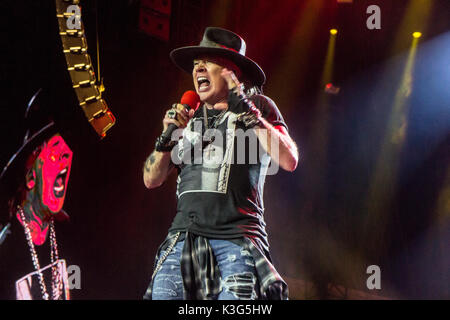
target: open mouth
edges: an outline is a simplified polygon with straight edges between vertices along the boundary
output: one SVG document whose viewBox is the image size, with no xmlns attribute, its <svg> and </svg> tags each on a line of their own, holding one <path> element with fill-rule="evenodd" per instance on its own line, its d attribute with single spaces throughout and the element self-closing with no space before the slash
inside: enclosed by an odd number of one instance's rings
<svg viewBox="0 0 450 320">
<path fill-rule="evenodd" d="M 203 76 L 199 76 L 197 79 L 198 87 L 199 92 L 207 91 L 210 86 L 210 80 L 207 78 Z"/>
<path fill-rule="evenodd" d="M 65 190 L 66 180 L 68 171 L 67 168 L 65 168 L 57 175 L 53 188 L 54 193 L 55 197 L 60 198 L 64 196 Z"/>
</svg>

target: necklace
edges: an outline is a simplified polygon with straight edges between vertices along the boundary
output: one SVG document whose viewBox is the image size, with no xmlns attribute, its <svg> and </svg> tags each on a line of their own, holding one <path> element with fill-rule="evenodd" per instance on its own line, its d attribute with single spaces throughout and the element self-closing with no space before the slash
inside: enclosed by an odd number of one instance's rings
<svg viewBox="0 0 450 320">
<path fill-rule="evenodd" d="M 213 142 L 215 137 L 213 132 L 207 130 L 212 129 L 216 129 L 221 120 L 226 113 L 227 109 L 222 110 L 217 116 L 214 120 L 211 125 L 211 129 L 209 126 L 208 121 L 207 109 L 205 105 L 203 105 L 204 125 L 204 127 L 203 148 L 212 143 Z"/>
<path fill-rule="evenodd" d="M 35 269 L 38 274 L 40 287 L 42 294 L 43 300 L 49 300 L 49 296 L 41 269 L 39 261 L 32 238 L 30 230 L 28 224 L 25 219 L 25 215 L 22 207 L 18 206 L 17 208 L 20 214 L 23 224 L 25 231 L 26 238 L 28 243 L 32 259 L 33 264 Z M 58 270 L 58 266 L 56 263 L 52 268 L 52 300 L 59 300 L 61 297 L 63 281 L 62 280 L 62 276 Z M 58 251 L 54 226 L 54 222 L 53 217 L 50 222 L 50 248 L 51 262 L 52 264 L 59 259 Z"/>
<path fill-rule="evenodd" d="M 215 129 L 219 123 L 222 118 L 225 114 L 227 110 L 228 109 L 225 109 L 221 111 L 214 120 L 211 125 L 211 128 Z M 204 124 L 205 130 L 210 129 L 208 122 L 207 108 L 206 105 L 203 105 Z"/>
</svg>

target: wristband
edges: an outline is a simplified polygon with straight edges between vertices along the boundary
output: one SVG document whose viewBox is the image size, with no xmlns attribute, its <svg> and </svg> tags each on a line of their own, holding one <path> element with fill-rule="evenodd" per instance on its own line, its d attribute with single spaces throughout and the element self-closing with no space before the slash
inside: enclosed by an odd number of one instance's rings
<svg viewBox="0 0 450 320">
<path fill-rule="evenodd" d="M 247 130 L 248 129 L 253 128 L 256 126 L 262 127 L 263 126 L 262 121 L 261 122 L 262 117 L 259 117 L 253 113 L 249 111 L 249 112 L 239 114 L 237 118 L 237 121 L 241 122 Z"/>
<path fill-rule="evenodd" d="M 242 88 L 235 87 L 229 91 L 228 102 L 230 110 L 238 114 L 237 120 L 243 123 L 246 128 L 252 128 L 258 125 L 261 126 L 262 113 L 255 105 L 246 95 L 242 93 Z"/>
<path fill-rule="evenodd" d="M 155 150 L 159 152 L 168 152 L 172 151 L 172 150 L 176 144 L 174 141 L 164 141 L 166 140 L 164 136 L 162 135 L 161 135 L 156 139 L 155 146 Z"/>
</svg>

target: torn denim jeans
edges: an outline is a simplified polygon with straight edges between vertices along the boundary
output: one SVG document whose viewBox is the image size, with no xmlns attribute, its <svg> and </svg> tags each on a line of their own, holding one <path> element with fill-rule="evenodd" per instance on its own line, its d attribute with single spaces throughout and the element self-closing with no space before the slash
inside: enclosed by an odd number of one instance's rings
<svg viewBox="0 0 450 320">
<path fill-rule="evenodd" d="M 254 260 L 252 254 L 244 248 L 228 240 L 216 240 L 210 239 L 209 242 L 214 254 L 215 259 L 220 271 L 220 289 L 218 295 L 215 299 L 222 300 L 250 300 L 257 299 L 259 290 Z M 152 299 L 157 300 L 179 300 L 183 299 L 183 281 L 181 273 L 180 264 L 181 255 L 184 245 L 184 241 L 178 241 L 163 263 L 154 278 L 152 292 Z M 159 257 L 164 256 L 164 251 L 162 251 Z"/>
</svg>

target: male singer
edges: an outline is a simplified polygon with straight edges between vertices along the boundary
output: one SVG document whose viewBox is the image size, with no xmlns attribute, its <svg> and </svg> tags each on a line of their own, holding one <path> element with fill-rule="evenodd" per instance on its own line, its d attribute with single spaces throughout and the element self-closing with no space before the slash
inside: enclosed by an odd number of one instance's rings
<svg viewBox="0 0 450 320">
<path fill-rule="evenodd" d="M 166 113 L 163 123 L 163 133 L 156 141 L 155 149 L 145 162 L 143 173 L 144 184 L 149 189 L 159 187 L 175 167 L 178 171 L 177 194 L 177 212 L 166 238 L 158 250 L 151 281 L 144 299 L 217 299 L 221 300 L 268 299 L 288 299 L 288 287 L 271 263 L 264 219 L 263 188 L 270 161 L 288 171 L 294 171 L 298 162 L 298 151 L 296 145 L 289 135 L 283 118 L 274 102 L 260 93 L 265 80 L 264 72 L 255 62 L 245 56 L 246 45 L 243 39 L 233 32 L 221 28 L 207 27 L 200 45 L 175 49 L 170 55 L 176 65 L 192 75 L 195 88 L 202 106 L 188 110 L 183 104 L 178 104 Z M 180 139 L 176 141 L 176 128 L 183 131 Z"/>
</svg>

